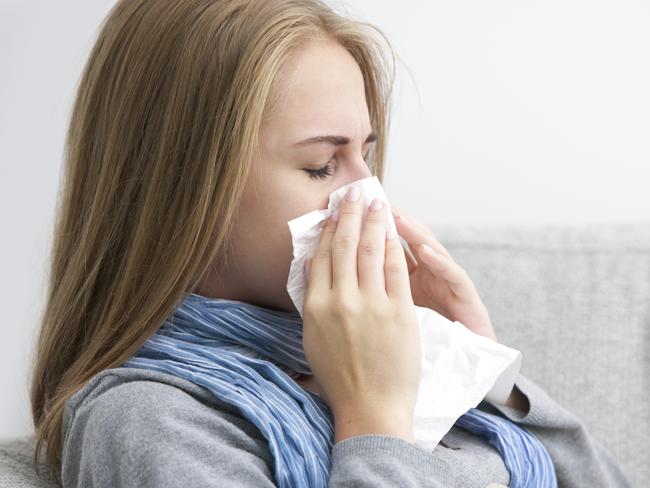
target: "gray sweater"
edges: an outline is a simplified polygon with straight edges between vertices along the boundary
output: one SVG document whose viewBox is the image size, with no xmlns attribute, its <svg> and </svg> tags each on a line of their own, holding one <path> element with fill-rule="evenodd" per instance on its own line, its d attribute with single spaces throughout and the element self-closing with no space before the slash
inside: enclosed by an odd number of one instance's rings
<svg viewBox="0 0 650 488">
<path fill-rule="evenodd" d="M 213 397 L 208 391 L 184 379 L 167 374 L 134 368 L 117 368 L 102 371 L 66 402 L 63 424 L 62 482 L 64 487 L 231 487 L 274 487 L 273 459 L 266 440 L 258 429 L 234 408 Z M 331 454 L 330 487 L 486 487 L 491 483 L 509 485 L 509 474 L 497 450 L 482 437 L 474 435 L 454 426 L 432 452 L 398 437 L 373 434 L 351 437 L 334 444 Z M 577 417 L 554 401 L 534 382 L 520 374 L 516 385 L 529 400 L 531 409 L 527 412 L 482 401 L 476 408 L 502 415 L 533 433 L 547 448 L 555 466 L 560 487 L 630 487 L 620 466 L 597 440 L 590 435 Z"/>
</svg>

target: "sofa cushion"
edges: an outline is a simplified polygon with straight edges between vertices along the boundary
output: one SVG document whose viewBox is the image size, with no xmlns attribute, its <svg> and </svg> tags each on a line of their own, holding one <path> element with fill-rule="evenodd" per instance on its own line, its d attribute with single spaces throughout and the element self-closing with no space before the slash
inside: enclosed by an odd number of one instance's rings
<svg viewBox="0 0 650 488">
<path fill-rule="evenodd" d="M 431 226 L 434 234 L 472 278 L 489 311 L 499 341 L 523 351 L 522 372 L 545 389 L 551 397 L 583 419 L 587 428 L 620 462 L 634 486 L 645 486 L 650 478 L 650 386 L 648 382 L 650 361 L 650 223 L 634 224 L 599 224 L 583 226 L 490 227 L 472 226 Z M 37 477 L 33 465 L 34 439 L 28 437 L 0 442 L 0 486 L 14 488 L 48 488 L 57 486 L 46 465 L 41 464 L 42 478 Z"/>
<path fill-rule="evenodd" d="M 39 465 L 39 470 L 40 476 L 36 473 L 34 465 L 34 457 L 35 441 L 33 436 L 26 436 L 28 437 L 6 439 L 0 442 L 0 486 L 4 488 L 53 488 L 59 486 L 43 459 L 44 455 L 41 455 L 41 462 Z"/>
<path fill-rule="evenodd" d="M 623 467 L 634 486 L 645 486 L 650 478 L 650 382 L 650 238 L 650 222 L 622 224 L 591 224 L 579 226 L 489 227 L 473 226 L 459 227 L 431 226 L 433 233 L 471 277 L 488 309 L 499 341 L 522 351 L 522 372 L 545 389 L 551 397 L 583 419 L 588 430 L 606 446 Z"/>
</svg>

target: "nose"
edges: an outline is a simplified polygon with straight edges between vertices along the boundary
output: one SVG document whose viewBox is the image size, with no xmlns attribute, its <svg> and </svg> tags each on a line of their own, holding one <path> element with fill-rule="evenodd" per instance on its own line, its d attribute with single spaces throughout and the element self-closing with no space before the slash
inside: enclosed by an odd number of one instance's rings
<svg viewBox="0 0 650 488">
<path fill-rule="evenodd" d="M 353 181 L 356 180 L 361 179 L 372 176 L 372 172 L 370 168 L 366 162 L 362 157 L 358 157 L 355 161 L 352 172 Z"/>
<path fill-rule="evenodd" d="M 355 181 L 369 177 L 373 175 L 372 171 L 366 162 L 363 157 L 358 157 L 352 166 L 347 166 L 352 169 L 350 169 L 346 172 L 344 180 L 338 187 L 339 188 Z M 320 208 L 326 208 L 328 205 L 328 197 L 324 195 L 323 202 Z"/>
</svg>

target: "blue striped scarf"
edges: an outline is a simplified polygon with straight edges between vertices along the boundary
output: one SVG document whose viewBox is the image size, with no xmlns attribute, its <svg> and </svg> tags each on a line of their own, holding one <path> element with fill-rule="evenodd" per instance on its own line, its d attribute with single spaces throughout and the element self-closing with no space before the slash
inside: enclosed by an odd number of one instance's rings
<svg viewBox="0 0 650 488">
<path fill-rule="evenodd" d="M 243 416 L 257 426 L 267 440 L 274 459 L 274 476 L 279 487 L 326 487 L 328 483 L 331 451 L 334 440 L 333 417 L 327 404 L 317 395 L 297 384 L 295 380 L 300 374 L 311 374 L 302 346 L 302 317 L 296 312 L 278 311 L 239 301 L 205 297 L 191 292 L 164 323 L 122 367 L 141 368 L 171 374 L 188 380 L 208 390 L 221 400 L 237 408 Z M 541 442 L 524 429 L 501 417 L 472 408 L 458 419 L 455 425 L 472 433 L 483 436 L 499 451 L 510 474 L 510 487 L 558 487 L 552 460 Z"/>
</svg>

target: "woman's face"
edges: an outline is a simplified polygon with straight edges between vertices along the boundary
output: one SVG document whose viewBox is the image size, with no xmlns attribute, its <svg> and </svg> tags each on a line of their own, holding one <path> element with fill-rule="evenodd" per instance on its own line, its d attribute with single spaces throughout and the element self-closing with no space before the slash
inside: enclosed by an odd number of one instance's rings
<svg viewBox="0 0 650 488">
<path fill-rule="evenodd" d="M 313 210 L 327 208 L 329 194 L 343 185 L 373 175 L 365 161 L 374 138 L 367 105 L 362 74 L 353 57 L 340 45 L 331 41 L 314 41 L 303 48 L 293 59 L 278 81 L 282 96 L 278 106 L 262 125 L 260 133 L 260 157 L 253 165 L 235 221 L 228 269 L 217 265 L 197 291 L 204 296 L 232 299 L 280 310 L 297 311 L 285 288 L 292 257 L 292 244 L 288 221 Z M 319 140 L 309 140 L 321 136 Z"/>
</svg>

